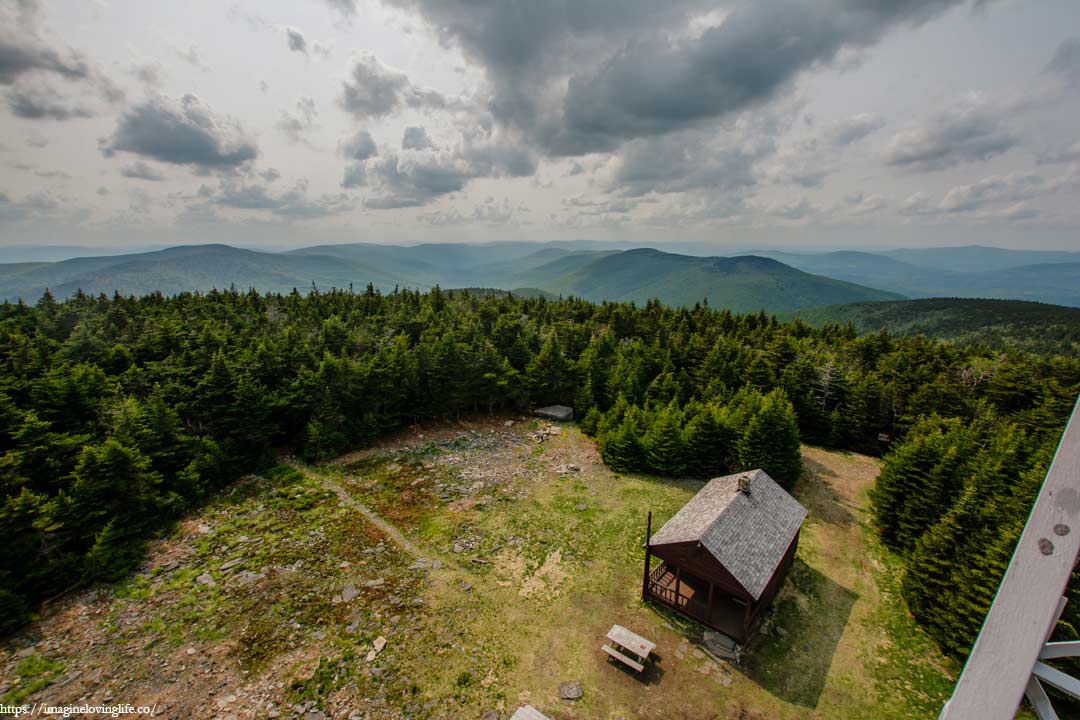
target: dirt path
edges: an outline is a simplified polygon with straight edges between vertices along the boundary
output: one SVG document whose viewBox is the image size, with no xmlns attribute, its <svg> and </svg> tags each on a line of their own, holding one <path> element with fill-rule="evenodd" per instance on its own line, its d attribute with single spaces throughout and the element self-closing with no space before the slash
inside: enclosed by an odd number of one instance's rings
<svg viewBox="0 0 1080 720">
<path fill-rule="evenodd" d="M 417 559 L 426 559 L 425 554 L 414 544 L 405 537 L 395 526 L 388 522 L 367 506 L 357 501 L 347 490 L 323 475 L 311 472 L 309 467 L 293 458 L 288 458 L 284 462 L 311 479 L 319 483 L 336 494 L 341 503 L 359 512 L 403 550 Z"/>
</svg>

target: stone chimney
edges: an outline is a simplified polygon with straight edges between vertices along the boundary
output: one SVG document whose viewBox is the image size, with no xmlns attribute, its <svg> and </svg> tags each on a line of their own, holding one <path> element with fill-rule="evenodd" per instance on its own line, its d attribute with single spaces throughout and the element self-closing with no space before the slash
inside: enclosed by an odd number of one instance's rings
<svg viewBox="0 0 1080 720">
<path fill-rule="evenodd" d="M 750 476 L 745 474 L 740 476 L 738 480 L 738 488 L 740 492 L 746 495 L 750 495 Z"/>
</svg>

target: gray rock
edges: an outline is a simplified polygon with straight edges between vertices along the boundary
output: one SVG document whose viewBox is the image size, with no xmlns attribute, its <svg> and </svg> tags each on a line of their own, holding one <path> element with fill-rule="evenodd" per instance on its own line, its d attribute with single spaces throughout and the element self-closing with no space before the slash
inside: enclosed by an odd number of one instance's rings
<svg viewBox="0 0 1080 720">
<path fill-rule="evenodd" d="M 350 602 L 356 598 L 358 594 L 358 590 L 352 582 L 345 585 L 342 591 L 341 597 L 344 602 Z"/>
<path fill-rule="evenodd" d="M 245 586 L 261 580 L 265 577 L 263 574 L 248 570 L 244 570 L 237 575 L 234 580 L 235 584 L 241 586 Z"/>
<path fill-rule="evenodd" d="M 245 558 L 241 557 L 226 562 L 221 565 L 220 570 L 226 571 L 241 564 L 245 561 Z"/>
<path fill-rule="evenodd" d="M 559 687 L 559 697 L 564 700 L 569 700 L 571 701 L 581 699 L 583 692 L 580 682 L 576 681 L 562 682 Z"/>
<path fill-rule="evenodd" d="M 376 579 L 370 580 L 365 582 L 365 586 L 369 588 L 375 588 L 383 586 L 385 581 L 382 577 Z"/>
<path fill-rule="evenodd" d="M 196 583 L 203 585 L 207 587 L 215 587 L 217 583 L 209 572 L 204 572 L 204 573 L 195 578 Z"/>
<path fill-rule="evenodd" d="M 480 720 L 501 720 L 498 712 L 494 710 L 488 710 L 482 714 Z"/>
<path fill-rule="evenodd" d="M 573 419 L 573 409 L 569 407 L 561 405 L 553 405 L 534 410 L 534 415 L 548 419 L 559 421 L 569 421 Z"/>
</svg>

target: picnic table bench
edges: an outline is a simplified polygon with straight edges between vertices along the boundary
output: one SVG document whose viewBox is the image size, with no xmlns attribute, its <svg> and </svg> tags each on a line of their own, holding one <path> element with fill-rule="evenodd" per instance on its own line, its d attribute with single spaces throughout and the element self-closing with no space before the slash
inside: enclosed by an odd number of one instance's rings
<svg viewBox="0 0 1080 720">
<path fill-rule="evenodd" d="M 530 705 L 524 705 L 516 710 L 509 720 L 549 720 L 551 719 L 541 713 L 532 706 Z"/>
<path fill-rule="evenodd" d="M 655 648 L 655 644 L 620 625 L 614 624 L 607 634 L 607 638 L 611 643 L 603 645 L 601 649 L 610 656 L 639 672 L 644 671 L 644 667 L 649 655 Z"/>
</svg>

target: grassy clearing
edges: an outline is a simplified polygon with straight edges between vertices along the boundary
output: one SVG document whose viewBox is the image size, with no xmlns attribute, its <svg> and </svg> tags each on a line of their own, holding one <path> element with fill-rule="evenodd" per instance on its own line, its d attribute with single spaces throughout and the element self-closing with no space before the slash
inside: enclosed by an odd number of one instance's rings
<svg viewBox="0 0 1080 720">
<path fill-rule="evenodd" d="M 766 718 L 933 718 L 950 689 L 954 666 L 942 659 L 904 610 L 897 593 L 897 566 L 865 527 L 865 492 L 878 470 L 873 459 L 806 448 L 807 475 L 795 492 L 810 511 L 795 565 L 766 631 L 752 644 L 739 667 L 712 661 L 698 648 L 701 627 L 639 602 L 646 511 L 662 523 L 695 493 L 702 483 L 613 474 L 602 464 L 591 441 L 573 428 L 524 421 L 506 428 L 501 420 L 407 434 L 382 446 L 317 468 L 279 468 L 265 477 L 242 483 L 154 547 L 147 569 L 123 584 L 73 599 L 35 627 L 40 661 L 57 664 L 25 674 L 55 685 L 32 687 L 10 659 L 4 680 L 25 697 L 163 702 L 170 716 L 286 717 L 315 710 L 336 718 L 471 718 L 493 708 L 505 719 L 518 704 L 528 701 L 555 719 Z M 616 621 L 656 641 L 657 651 L 644 677 L 622 669 L 598 650 L 608 627 Z M 327 478 L 403 532 L 423 558 L 411 557 L 326 487 Z M 558 684 L 567 679 L 581 682 L 585 696 L 572 705 L 557 699 Z M 80 677 L 64 676 L 64 667 L 80 667 Z M 387 641 L 381 652 L 372 653 L 377 637 Z"/>
</svg>

